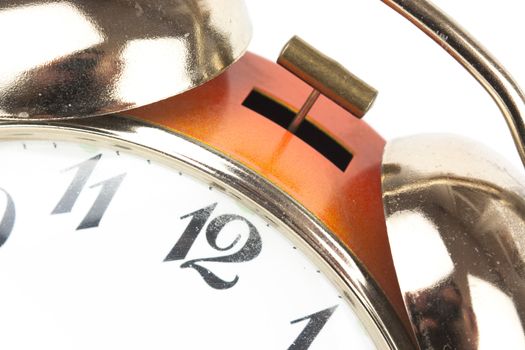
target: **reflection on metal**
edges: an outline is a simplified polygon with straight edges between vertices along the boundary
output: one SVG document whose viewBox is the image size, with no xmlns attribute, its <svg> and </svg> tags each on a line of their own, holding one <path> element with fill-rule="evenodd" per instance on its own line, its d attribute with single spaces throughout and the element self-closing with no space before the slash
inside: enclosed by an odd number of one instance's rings
<svg viewBox="0 0 525 350">
<path fill-rule="evenodd" d="M 518 85 L 500 63 L 468 33 L 458 25 L 440 9 L 427 0 L 381 0 L 404 16 L 439 44 L 474 76 L 496 102 L 506 120 L 523 164 L 525 165 L 525 95 Z"/>
<path fill-rule="evenodd" d="M 251 26 L 242 0 L 196 0 L 116 1 L 65 0 L 57 1 L 8 0 L 0 2 L 0 46 L 2 53 L 0 60 L 0 119 L 36 119 L 69 118 L 104 114 L 128 109 L 160 100 L 175 95 L 204 83 L 221 73 L 244 53 L 251 37 Z"/>
<path fill-rule="evenodd" d="M 179 135 L 139 120 L 115 115 L 110 115 L 103 118 L 86 118 L 64 121 L 17 121 L 0 123 L 0 140 L 15 139 L 54 139 L 85 143 L 93 142 L 108 147 L 115 147 L 131 150 L 136 154 L 142 155 L 171 167 L 176 167 L 206 182 L 213 183 L 271 222 L 285 234 L 306 253 L 333 282 L 356 313 L 374 342 L 378 349 L 404 350 L 413 348 L 411 339 L 385 295 L 377 285 L 362 264 L 330 231 L 302 206 L 263 177 L 230 159 L 207 148 L 203 145 Z"/>
<path fill-rule="evenodd" d="M 394 262 L 405 304 L 418 340 L 422 349 L 494 349 L 502 347 L 509 349 L 525 349 L 525 178 L 502 162 L 497 160 L 498 156 L 480 145 L 451 136 L 430 135 L 400 139 L 387 144 L 383 160 L 383 197 L 388 231 Z"/>
<path fill-rule="evenodd" d="M 337 62 L 323 54 L 295 35 L 285 46 L 279 56 L 276 62 L 304 81 L 322 94 L 329 98 L 354 115 L 359 118 L 363 117 L 370 108 L 375 100 L 378 92 L 372 87 L 351 73 Z"/>
</svg>

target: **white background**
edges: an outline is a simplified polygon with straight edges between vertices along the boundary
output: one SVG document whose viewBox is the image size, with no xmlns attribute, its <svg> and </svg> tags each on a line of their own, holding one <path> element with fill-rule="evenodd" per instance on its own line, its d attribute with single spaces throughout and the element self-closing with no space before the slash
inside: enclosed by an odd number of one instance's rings
<svg viewBox="0 0 525 350">
<path fill-rule="evenodd" d="M 380 1 L 360 0 L 246 0 L 254 26 L 254 36 L 250 47 L 251 51 L 274 61 L 287 40 L 297 34 L 322 51 L 340 62 L 357 75 L 379 90 L 379 98 L 365 119 L 388 140 L 399 136 L 428 132 L 444 132 L 460 134 L 483 142 L 503 155 L 517 166 L 521 165 L 503 118 L 490 97 L 473 78 L 440 47 L 405 19 Z M 497 57 L 521 85 L 525 87 L 525 55 L 523 35 L 525 31 L 525 2 L 521 0 L 480 1 L 476 0 L 435 0 L 436 4 L 452 16 Z"/>
</svg>

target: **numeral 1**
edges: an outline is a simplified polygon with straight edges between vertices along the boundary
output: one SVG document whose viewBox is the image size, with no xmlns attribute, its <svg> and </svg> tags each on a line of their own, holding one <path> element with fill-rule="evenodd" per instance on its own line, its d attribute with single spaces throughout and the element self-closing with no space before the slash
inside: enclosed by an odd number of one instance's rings
<svg viewBox="0 0 525 350">
<path fill-rule="evenodd" d="M 66 191 L 52 212 L 54 214 L 70 213 L 72 210 L 80 194 L 84 189 L 95 168 L 103 155 L 99 154 L 79 164 L 65 170 L 67 171 L 75 168 L 79 168 Z M 121 174 L 114 177 L 91 186 L 89 188 L 101 187 L 99 194 L 94 203 L 76 230 L 86 229 L 100 226 L 100 222 L 106 211 L 110 203 L 121 184 L 126 174 Z"/>
<path fill-rule="evenodd" d="M 15 218 L 15 206 L 13 201 L 10 195 L 4 190 L 0 188 L 0 192 L 4 193 L 6 197 L 6 207 L 2 218 L 0 222 L 0 248 L 6 242 L 10 235 L 14 226 Z"/>
<path fill-rule="evenodd" d="M 184 219 L 190 217 L 192 218 L 181 237 L 164 260 L 164 262 L 180 260 L 185 259 L 200 232 L 201 232 L 213 211 L 217 205 L 215 202 L 214 204 L 183 216 L 179 219 Z"/>
<path fill-rule="evenodd" d="M 75 176 L 61 199 L 51 213 L 54 214 L 70 213 L 72 210 L 80 194 L 84 188 L 88 180 L 102 156 L 102 154 L 99 154 L 79 164 L 64 170 L 68 171 L 75 168 L 78 168 Z"/>
<path fill-rule="evenodd" d="M 309 320 L 306 326 L 296 339 L 288 349 L 289 350 L 305 350 L 309 348 L 337 307 L 337 305 L 332 307 L 307 316 L 291 321 L 291 324 L 293 324 L 307 320 Z"/>
<path fill-rule="evenodd" d="M 126 174 L 121 174 L 114 177 L 91 186 L 89 188 L 101 187 L 99 194 L 91 208 L 85 217 L 77 228 L 77 230 L 85 229 L 89 228 L 98 227 L 100 222 L 110 203 L 121 184 Z"/>
</svg>

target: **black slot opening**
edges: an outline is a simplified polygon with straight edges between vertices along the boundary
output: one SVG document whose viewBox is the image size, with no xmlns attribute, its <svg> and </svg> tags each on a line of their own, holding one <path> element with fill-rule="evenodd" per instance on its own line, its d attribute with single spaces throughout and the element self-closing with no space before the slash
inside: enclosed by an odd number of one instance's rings
<svg viewBox="0 0 525 350">
<path fill-rule="evenodd" d="M 298 129 L 295 135 L 311 146 L 342 171 L 345 171 L 353 157 L 352 153 L 342 146 L 329 135 L 315 125 L 305 119 Z M 254 89 L 243 102 L 242 105 L 250 109 L 267 118 L 282 127 L 287 129 L 297 113 L 281 103 L 259 91 Z"/>
</svg>

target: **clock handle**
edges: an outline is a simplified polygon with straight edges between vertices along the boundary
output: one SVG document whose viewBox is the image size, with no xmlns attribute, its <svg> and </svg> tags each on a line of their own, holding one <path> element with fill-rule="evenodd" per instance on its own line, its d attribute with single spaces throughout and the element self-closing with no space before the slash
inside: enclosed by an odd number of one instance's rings
<svg viewBox="0 0 525 350">
<path fill-rule="evenodd" d="M 405 17 L 435 41 L 468 70 L 492 97 L 500 109 L 505 118 L 513 138 L 517 150 L 525 167 L 525 124 L 524 120 L 525 110 L 525 95 L 513 78 L 497 60 L 465 30 L 435 5 L 426 0 L 381 0 L 386 4 Z"/>
</svg>

